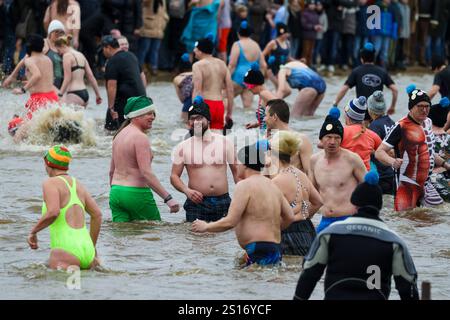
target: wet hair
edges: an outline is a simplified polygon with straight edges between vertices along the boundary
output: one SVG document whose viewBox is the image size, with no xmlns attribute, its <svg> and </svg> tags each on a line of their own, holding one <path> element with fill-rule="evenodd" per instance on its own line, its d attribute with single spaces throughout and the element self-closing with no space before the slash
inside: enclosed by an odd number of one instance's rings
<svg viewBox="0 0 450 320">
<path fill-rule="evenodd" d="M 58 38 L 55 42 L 55 46 L 58 47 L 65 46 L 69 46 L 71 45 L 72 35 L 66 35 Z"/>
<path fill-rule="evenodd" d="M 31 55 L 32 52 L 36 52 L 41 53 L 44 47 L 44 39 L 41 35 L 35 34 L 30 34 L 27 39 L 27 46 L 26 44 L 27 50 L 27 54 L 30 55 Z"/>
<path fill-rule="evenodd" d="M 69 0 L 54 0 L 54 4 L 56 1 L 57 5 L 57 14 L 61 16 L 65 16 L 67 15 L 67 11 L 69 4 Z"/>
<path fill-rule="evenodd" d="M 266 103 L 269 108 L 269 114 L 272 115 L 276 114 L 277 116 L 282 122 L 289 123 L 290 113 L 289 106 L 284 100 L 280 99 L 272 99 L 274 100 L 270 100 Z"/>
<path fill-rule="evenodd" d="M 299 147 L 301 143 L 301 139 L 295 132 L 285 131 L 279 131 L 272 137 L 271 147 L 272 153 L 279 158 L 279 160 L 283 162 L 290 163 L 290 158 L 298 152 Z"/>
<path fill-rule="evenodd" d="M 285 24 L 280 22 L 276 24 L 276 36 L 279 37 L 287 33 L 288 33 L 288 26 Z"/>
</svg>

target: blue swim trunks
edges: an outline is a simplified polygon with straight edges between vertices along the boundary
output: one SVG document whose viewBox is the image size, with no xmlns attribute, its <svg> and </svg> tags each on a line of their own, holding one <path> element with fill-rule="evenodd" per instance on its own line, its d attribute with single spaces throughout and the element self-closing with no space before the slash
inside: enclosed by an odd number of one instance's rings
<svg viewBox="0 0 450 320">
<path fill-rule="evenodd" d="M 319 225 L 316 230 L 317 234 L 321 232 L 321 231 L 325 229 L 332 224 L 338 221 L 342 221 L 352 216 L 348 215 L 350 216 L 334 217 L 322 217 L 321 221 Z"/>
<path fill-rule="evenodd" d="M 245 246 L 246 255 L 245 258 L 246 265 L 248 266 L 254 263 L 256 263 L 263 266 L 268 265 L 276 264 L 282 261 L 281 245 L 277 243 L 269 242 L 262 242 L 254 242 L 249 244 Z"/>
<path fill-rule="evenodd" d="M 189 97 L 184 100 L 183 105 L 182 112 L 188 112 L 190 107 L 192 106 L 192 97 Z"/>
</svg>

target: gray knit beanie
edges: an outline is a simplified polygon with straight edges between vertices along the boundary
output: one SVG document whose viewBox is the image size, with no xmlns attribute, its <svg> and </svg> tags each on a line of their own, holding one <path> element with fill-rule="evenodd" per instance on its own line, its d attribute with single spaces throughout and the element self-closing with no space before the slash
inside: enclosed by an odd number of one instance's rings
<svg viewBox="0 0 450 320">
<path fill-rule="evenodd" d="M 375 114 L 380 115 L 385 114 L 386 110 L 386 104 L 384 98 L 383 92 L 378 90 L 377 90 L 369 97 L 367 102 L 368 106 L 368 110 Z"/>
</svg>

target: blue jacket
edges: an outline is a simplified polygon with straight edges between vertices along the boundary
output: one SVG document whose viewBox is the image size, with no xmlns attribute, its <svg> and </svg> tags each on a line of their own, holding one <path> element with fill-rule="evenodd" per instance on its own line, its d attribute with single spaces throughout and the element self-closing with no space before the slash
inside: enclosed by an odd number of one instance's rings
<svg viewBox="0 0 450 320">
<path fill-rule="evenodd" d="M 381 29 L 373 29 L 369 32 L 371 36 L 383 36 L 390 37 L 396 39 L 398 34 L 398 24 L 395 17 L 395 13 L 392 4 L 386 7 L 382 2 L 376 4 L 380 7 L 381 15 Z"/>
</svg>

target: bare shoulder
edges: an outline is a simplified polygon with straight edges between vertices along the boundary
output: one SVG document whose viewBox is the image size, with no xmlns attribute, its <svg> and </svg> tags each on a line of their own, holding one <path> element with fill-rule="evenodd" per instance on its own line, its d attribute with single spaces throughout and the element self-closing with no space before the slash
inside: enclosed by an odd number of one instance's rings
<svg viewBox="0 0 450 320">
<path fill-rule="evenodd" d="M 324 154 L 324 151 L 322 150 L 320 151 L 319 151 L 315 153 L 311 156 L 311 163 L 315 163 L 316 162 L 320 159 L 323 158 Z"/>
</svg>

